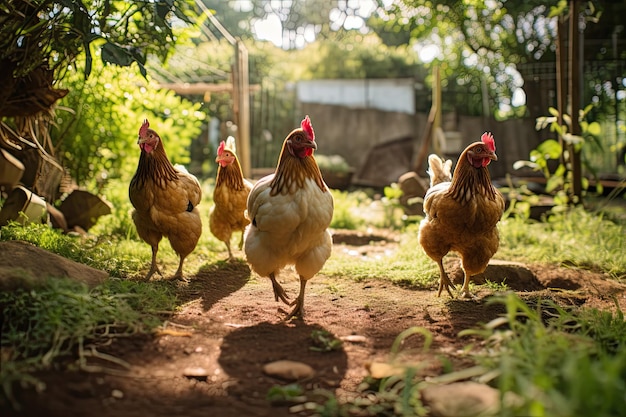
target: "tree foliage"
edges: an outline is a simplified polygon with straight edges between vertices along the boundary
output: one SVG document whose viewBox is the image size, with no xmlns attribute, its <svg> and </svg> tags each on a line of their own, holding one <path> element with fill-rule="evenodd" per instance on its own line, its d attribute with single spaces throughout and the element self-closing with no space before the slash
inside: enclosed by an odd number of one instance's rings
<svg viewBox="0 0 626 417">
<path fill-rule="evenodd" d="M 144 64 L 148 55 L 154 54 L 165 60 L 176 37 L 173 27 L 173 21 L 190 23 L 193 10 L 191 0 L 135 0 L 131 1 L 109 0 L 94 0 L 87 2 L 76 0 L 9 0 L 0 6 L 0 60 L 15 67 L 13 73 L 15 77 L 26 75 L 34 68 L 44 63 L 51 68 L 64 68 L 73 63 L 80 53 L 84 53 L 85 60 L 84 69 L 85 77 L 91 73 L 93 59 L 90 45 L 98 43 L 102 51 L 101 57 L 104 62 L 125 66 L 136 63 L 145 76 Z"/>
<path fill-rule="evenodd" d="M 0 3 L 0 81 L 4 87 L 0 92 L 0 138 L 21 157 L 20 146 L 11 143 L 27 140 L 44 144 L 38 147 L 42 157 L 56 156 L 80 185 L 95 178 L 104 179 L 107 175 L 117 177 L 129 172 L 134 164 L 127 164 L 131 145 L 139 125 L 145 116 L 153 120 L 153 125 L 160 128 L 164 138 L 180 138 L 170 145 L 175 160 L 186 153 L 182 149 L 199 130 L 198 126 L 203 117 L 197 107 L 182 101 L 171 92 L 162 91 L 147 81 L 146 61 L 150 55 L 163 62 L 181 36 L 182 29 L 193 21 L 195 2 L 191 0 L 24 0 L 7 0 Z M 120 69 L 135 64 L 144 78 Z M 58 99 L 63 106 L 55 114 L 52 110 Z M 28 184 L 37 191 L 38 184 Z M 89 77 L 94 71 L 98 77 Z"/>
<path fill-rule="evenodd" d="M 56 129 L 52 129 L 52 139 L 55 144 L 57 156 L 76 181 L 83 185 L 96 183 L 99 187 L 112 178 L 121 178 L 129 180 L 136 168 L 139 152 L 136 142 L 137 132 L 146 117 L 163 139 L 168 156 L 173 163 L 189 163 L 189 144 L 199 133 L 205 115 L 200 109 L 200 104 L 194 104 L 177 96 L 173 91 L 160 89 L 156 84 L 117 66 L 105 65 L 95 62 L 93 68 L 94 76 L 85 80 L 80 71 L 69 73 L 60 83 L 71 91 L 61 102 L 61 107 L 56 113 Z"/>
</svg>

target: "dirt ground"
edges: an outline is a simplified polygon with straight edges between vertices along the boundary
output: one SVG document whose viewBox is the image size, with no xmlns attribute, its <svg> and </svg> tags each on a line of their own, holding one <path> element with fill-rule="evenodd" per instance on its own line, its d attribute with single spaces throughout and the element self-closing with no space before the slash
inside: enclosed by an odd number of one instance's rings
<svg viewBox="0 0 626 417">
<path fill-rule="evenodd" d="M 426 354 L 422 350 L 424 339 L 418 335 L 408 337 L 401 346 L 406 358 L 421 364 L 424 376 L 440 374 L 444 366 L 460 369 L 472 363 L 462 349 L 473 341 L 467 337 L 457 337 L 460 331 L 488 322 L 504 311 L 502 306 L 485 303 L 485 296 L 492 293 L 481 286 L 475 286 L 475 300 L 451 300 L 448 296 L 436 297 L 436 283 L 427 291 L 401 287 L 384 280 L 355 281 L 349 277 L 335 278 L 318 275 L 309 282 L 305 301 L 306 317 L 286 323 L 280 320 L 286 315 L 286 306 L 275 302 L 269 280 L 252 275 L 244 261 L 212 265 L 198 272 L 188 285 L 180 288 L 180 296 L 185 304 L 160 332 L 152 337 L 135 337 L 116 341 L 110 345 L 98 347 L 98 351 L 124 361 L 129 366 L 127 370 L 108 361 L 92 360 L 90 371 L 52 371 L 37 375 L 47 386 L 42 392 L 18 389 L 15 394 L 23 409 L 19 413 L 5 406 L 0 411 L 3 416 L 91 416 L 95 417 L 174 416 L 294 416 L 289 404 L 271 404 L 265 397 L 272 386 L 285 386 L 291 382 L 264 374 L 263 365 L 280 360 L 292 360 L 311 365 L 315 375 L 297 383 L 308 389 L 326 389 L 344 399 L 352 396 L 369 372 L 371 364 L 388 361 L 392 344 L 401 332 L 413 326 L 423 326 L 433 334 L 433 342 Z M 527 265 L 533 276 L 531 284 L 510 285 L 525 297 L 543 295 L 571 304 L 608 308 L 614 305 L 611 296 L 616 296 L 622 307 L 626 307 L 626 286 L 611 281 L 601 274 L 568 268 Z M 379 250 L 380 245 L 368 245 L 369 240 L 347 232 L 335 233 L 335 250 L 356 250 L 365 255 Z M 328 352 L 312 350 L 312 333 L 316 330 L 326 331 L 343 341 L 340 349 Z M 295 275 L 286 273 L 282 278 L 289 295 L 295 297 L 298 285 Z M 391 240 L 385 250 L 393 249 Z"/>
</svg>

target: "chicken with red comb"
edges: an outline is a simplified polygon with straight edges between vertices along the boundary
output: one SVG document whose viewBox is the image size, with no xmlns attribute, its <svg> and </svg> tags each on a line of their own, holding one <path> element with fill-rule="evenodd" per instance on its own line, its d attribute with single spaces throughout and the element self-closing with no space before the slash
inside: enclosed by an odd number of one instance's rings
<svg viewBox="0 0 626 417">
<path fill-rule="evenodd" d="M 493 185 L 487 168 L 491 161 L 497 161 L 494 139 L 492 133 L 484 133 L 479 141 L 470 143 L 461 154 L 450 180 L 450 172 L 451 162 L 443 160 L 434 154 L 429 156 L 429 174 L 431 181 L 431 186 L 427 191 L 423 202 L 425 217 L 420 224 L 418 240 L 428 256 L 437 262 L 440 272 L 438 297 L 444 289 L 452 296 L 450 287 L 455 288 L 444 269 L 443 257 L 451 251 L 458 252 L 461 257 L 461 265 L 464 275 L 463 286 L 461 292 L 462 296 L 470 298 L 469 283 L 471 277 L 484 271 L 488 263 L 499 247 L 499 237 L 497 225 L 504 211 L 505 204 L 503 196 Z"/>
<path fill-rule="evenodd" d="M 332 220 L 334 203 L 332 196 L 322 177 L 320 170 L 313 156 L 317 146 L 310 118 L 306 116 L 302 121 L 300 127 L 289 133 L 284 141 L 275 173 L 260 179 L 251 190 L 247 203 L 247 215 L 251 222 L 246 230 L 244 246 L 247 262 L 256 273 L 271 280 L 276 301 L 280 300 L 294 307 L 284 320 L 288 320 L 296 316 L 302 318 L 304 313 L 304 297 L 307 281 L 317 274 L 331 255 L 332 241 L 328 228 Z M 284 289 L 277 279 L 279 273 L 286 265 L 294 265 L 300 281 L 300 291 L 296 300 L 290 301 Z"/>
<path fill-rule="evenodd" d="M 139 129 L 138 144 L 141 151 L 136 172 L 131 181 L 129 188 L 129 197 L 134 208 L 132 216 L 138 235 L 151 246 L 152 252 L 151 265 L 145 279 L 150 279 L 155 272 L 162 275 L 156 263 L 159 244 L 163 237 L 167 237 L 173 249 L 179 256 L 179 265 L 174 277 L 184 280 L 183 273 L 183 264 L 186 257 L 194 250 L 201 235 L 202 227 L 200 216 L 197 206 L 200 202 L 202 194 L 198 180 L 181 166 L 173 166 L 167 157 L 162 140 L 158 133 L 151 128 L 147 119 Z"/>
<path fill-rule="evenodd" d="M 241 238 L 238 246 L 241 251 L 243 244 L 243 234 L 249 221 L 245 215 L 247 201 L 252 185 L 249 181 L 245 179 L 236 153 L 235 139 L 231 135 L 226 142 L 222 141 L 218 147 L 216 161 L 218 165 L 217 177 L 213 194 L 214 205 L 211 211 L 209 219 L 209 226 L 211 233 L 226 245 L 228 252 L 228 261 L 234 260 L 230 242 L 233 232 L 241 232 Z"/>
</svg>

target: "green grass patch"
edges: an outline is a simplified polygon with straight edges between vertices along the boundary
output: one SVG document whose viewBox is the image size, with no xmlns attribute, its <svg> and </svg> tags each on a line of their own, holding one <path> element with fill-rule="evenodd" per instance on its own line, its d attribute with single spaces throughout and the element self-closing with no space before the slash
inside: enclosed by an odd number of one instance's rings
<svg viewBox="0 0 626 417">
<path fill-rule="evenodd" d="M 480 330 L 469 331 L 465 333 L 482 335 L 487 345 L 476 357 L 478 363 L 488 369 L 487 373 L 496 376 L 492 382 L 503 394 L 511 392 L 519 399 L 517 406 L 506 407 L 500 415 L 507 416 L 530 415 L 538 417 L 549 416 L 558 417 L 592 415 L 601 417 L 624 415 L 624 406 L 626 387 L 626 325 L 623 314 L 619 309 L 615 312 L 576 308 L 564 308 L 548 300 L 535 300 L 527 303 L 514 294 L 509 292 L 508 296 L 493 299 L 506 306 L 506 316 L 493 321 Z"/>
<path fill-rule="evenodd" d="M 435 262 L 428 257 L 421 248 L 417 240 L 417 224 L 410 224 L 402 232 L 397 250 L 372 256 L 363 256 L 359 253 L 346 252 L 338 245 L 333 248 L 333 254 L 326 263 L 322 271 L 326 275 L 360 281 L 370 279 L 386 279 L 398 284 L 416 288 L 430 288 L 439 276 L 438 268 Z"/>
<path fill-rule="evenodd" d="M 113 279 L 91 290 L 84 285 L 70 280 L 51 278 L 43 285 L 33 289 L 20 289 L 9 292 L 0 292 L 0 307 L 2 314 L 0 345 L 2 351 L 3 365 L 0 371 L 0 380 L 5 398 L 14 403 L 12 392 L 14 384 L 38 386 L 39 382 L 32 376 L 35 372 L 47 369 L 65 359 L 82 369 L 89 369 L 89 357 L 96 357 L 108 361 L 114 369 L 124 365 L 122 361 L 98 352 L 98 347 L 109 343 L 112 339 L 150 332 L 161 323 L 160 314 L 173 312 L 177 304 L 174 288 L 164 283 L 147 283 Z"/>
<path fill-rule="evenodd" d="M 543 262 L 581 267 L 581 268 L 605 271 L 615 278 L 626 275 L 626 259 L 623 255 L 626 244 L 626 224 L 614 222 L 597 213 L 590 212 L 578 207 L 565 212 L 551 215 L 544 222 L 528 221 L 513 217 L 505 219 L 499 223 L 501 242 L 496 258 L 530 262 Z"/>
</svg>

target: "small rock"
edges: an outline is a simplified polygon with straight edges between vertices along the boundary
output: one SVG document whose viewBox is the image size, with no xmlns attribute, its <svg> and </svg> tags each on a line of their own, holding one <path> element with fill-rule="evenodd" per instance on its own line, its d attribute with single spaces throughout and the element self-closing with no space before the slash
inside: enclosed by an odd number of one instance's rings
<svg viewBox="0 0 626 417">
<path fill-rule="evenodd" d="M 489 386 L 483 384 L 467 381 L 469 382 L 461 382 L 444 385 L 435 385 L 425 388 L 422 392 L 422 398 L 424 402 L 430 409 L 432 417 L 462 417 L 485 416 L 495 416 L 499 412 L 500 406 L 500 396 L 499 391 Z"/>
<path fill-rule="evenodd" d="M 344 341 L 352 343 L 356 343 L 361 344 L 359 343 L 364 343 L 368 340 L 365 336 L 357 335 L 347 335 L 349 336 L 345 336 L 341 337 L 341 340 Z"/>
<path fill-rule="evenodd" d="M 196 379 L 200 381 L 206 381 L 209 375 L 209 372 L 205 369 L 201 367 L 188 367 L 183 370 L 183 375 L 188 378 L 191 379 Z"/>
<path fill-rule="evenodd" d="M 111 397 L 112 397 L 116 399 L 122 399 L 124 398 L 124 394 L 121 390 L 115 389 L 111 391 Z"/>
<path fill-rule="evenodd" d="M 308 378 L 313 376 L 314 372 L 313 368 L 305 363 L 287 360 L 282 360 L 273 362 L 263 365 L 263 372 L 270 376 L 277 377 L 289 381 L 294 381 Z"/>
<path fill-rule="evenodd" d="M 379 379 L 386 378 L 392 376 L 398 376 L 403 375 L 406 371 L 406 367 L 399 366 L 384 362 L 374 362 L 369 365 L 369 371 L 372 378 Z"/>
</svg>

